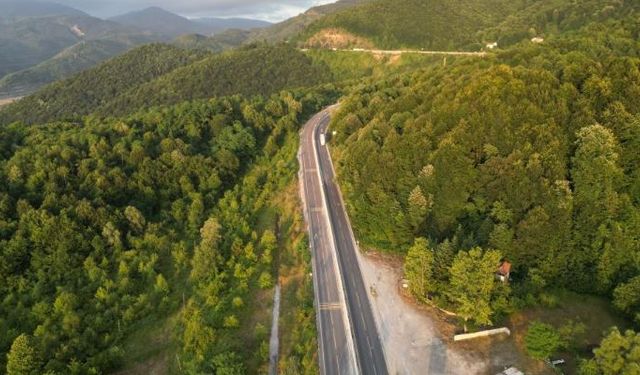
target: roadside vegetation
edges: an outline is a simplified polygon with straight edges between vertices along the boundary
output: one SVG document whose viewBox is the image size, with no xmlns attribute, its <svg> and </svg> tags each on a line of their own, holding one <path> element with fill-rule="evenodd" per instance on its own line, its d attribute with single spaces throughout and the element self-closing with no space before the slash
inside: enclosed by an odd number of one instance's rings
<svg viewBox="0 0 640 375">
<path fill-rule="evenodd" d="M 345 99 L 331 126 L 339 176 L 358 238 L 364 246 L 406 255 L 405 273 L 416 299 L 457 313 L 461 329 L 479 329 L 503 322 L 515 312 L 543 303 L 548 291 L 558 288 L 603 296 L 633 325 L 638 326 L 639 286 L 640 198 L 637 149 L 640 138 L 640 113 L 634 93 L 640 90 L 638 50 L 634 17 L 583 22 L 583 26 L 537 46 L 528 40 L 484 60 L 460 59 L 447 67 L 433 66 L 361 86 Z M 511 283 L 502 282 L 496 277 L 502 260 L 509 262 Z M 532 326 L 542 340 L 550 330 L 562 338 L 561 327 Z M 585 374 L 597 361 L 601 373 L 611 373 L 597 360 L 584 362 Z M 533 349 L 529 352 L 538 359 L 552 355 Z M 568 349 L 563 338 L 552 353 Z M 633 363 L 633 356 L 626 356 L 623 363 Z"/>
<path fill-rule="evenodd" d="M 263 34 L 226 34 L 217 38 L 183 37 L 173 46 L 157 44 L 141 47 L 6 106 L 0 112 L 0 324 L 0 368 L 10 374 L 148 373 L 160 368 L 169 373 L 245 374 L 267 372 L 273 287 L 280 282 L 282 289 L 279 371 L 285 374 L 317 374 L 317 344 L 309 252 L 296 193 L 298 130 L 319 109 L 340 100 L 341 106 L 332 123 L 330 144 L 350 217 L 362 246 L 402 256 L 409 290 L 418 302 L 456 313 L 460 333 L 505 324 L 518 328 L 514 340 L 523 353 L 541 362 L 563 355 L 571 372 L 608 375 L 637 372 L 640 318 L 640 51 L 637 2 L 612 0 L 483 1 L 349 0 L 276 26 L 263 39 L 292 40 L 290 44 L 253 44 L 219 54 L 211 53 Z M 376 55 L 326 50 L 297 50 L 307 42 L 329 49 L 345 34 L 344 47 L 420 48 L 446 50 L 479 50 L 495 40 L 499 45 L 487 58 Z"/>
<path fill-rule="evenodd" d="M 0 188 L 0 248 L 0 292 L 3 297 L 0 307 L 0 340 L 1 364 L 11 374 L 109 372 L 131 362 L 169 353 L 169 366 L 188 373 L 212 372 L 243 373 L 250 365 L 254 371 L 268 363 L 268 345 L 265 356 L 264 343 L 268 338 L 269 316 L 250 327 L 258 300 L 251 298 L 264 289 L 269 302 L 275 279 L 274 259 L 280 251 L 270 230 L 258 231 L 256 222 L 275 194 L 291 184 L 296 171 L 297 129 L 306 116 L 335 99 L 331 90 L 312 93 L 282 93 L 265 99 L 221 98 L 150 110 L 127 118 L 98 120 L 88 117 L 81 124 L 64 122 L 28 127 L 17 124 L 0 128 L 1 152 L 0 175 L 7 183 Z M 149 332 L 145 346 L 127 344 L 143 331 Z M 301 326 L 305 334 L 294 338 L 307 347 L 314 333 Z M 242 336 L 237 332 L 248 329 L 252 331 Z"/>
</svg>

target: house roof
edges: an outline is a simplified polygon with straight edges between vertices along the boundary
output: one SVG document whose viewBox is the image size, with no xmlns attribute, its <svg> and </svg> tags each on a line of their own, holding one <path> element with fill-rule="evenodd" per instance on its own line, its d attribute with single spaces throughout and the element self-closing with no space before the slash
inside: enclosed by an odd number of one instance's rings
<svg viewBox="0 0 640 375">
<path fill-rule="evenodd" d="M 498 274 L 505 276 L 509 274 L 510 274 L 511 269 L 512 265 L 511 263 L 505 260 L 503 261 L 502 261 L 498 269 Z"/>
</svg>

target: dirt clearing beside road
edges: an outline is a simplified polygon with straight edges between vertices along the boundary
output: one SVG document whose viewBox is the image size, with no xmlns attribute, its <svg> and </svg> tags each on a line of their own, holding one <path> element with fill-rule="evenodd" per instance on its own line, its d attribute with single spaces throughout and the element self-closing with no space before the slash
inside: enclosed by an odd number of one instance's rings
<svg viewBox="0 0 640 375">
<path fill-rule="evenodd" d="M 542 374 L 547 372 L 545 368 L 535 366 L 519 352 L 512 337 L 501 337 L 487 338 L 458 343 L 454 343 L 452 339 L 455 327 L 444 319 L 432 308 L 415 304 L 401 293 L 402 265 L 401 259 L 387 256 L 382 256 L 375 253 L 365 254 L 359 253 L 359 261 L 365 284 L 369 291 L 369 296 L 382 343 L 384 347 L 389 374 L 428 374 L 432 375 L 445 374 L 495 374 L 503 370 L 505 366 L 516 365 L 528 370 L 533 374 Z"/>
</svg>

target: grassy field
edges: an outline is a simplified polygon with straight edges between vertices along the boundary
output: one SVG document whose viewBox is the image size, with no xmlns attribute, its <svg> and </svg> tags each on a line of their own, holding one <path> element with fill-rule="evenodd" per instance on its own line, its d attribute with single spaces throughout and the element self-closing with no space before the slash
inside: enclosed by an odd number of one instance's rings
<svg viewBox="0 0 640 375">
<path fill-rule="evenodd" d="M 174 344 L 173 335 L 175 331 L 175 326 L 179 317 L 179 313 L 177 313 L 164 320 L 154 320 L 144 321 L 140 323 L 138 328 L 129 337 L 123 346 L 124 358 L 123 370 L 116 372 L 115 375 L 131 375 L 138 374 L 161 375 L 178 373 L 178 369 L 176 357 L 176 348 Z"/>
<path fill-rule="evenodd" d="M 568 362 L 561 369 L 564 373 L 572 374 L 576 372 L 578 362 L 577 357 L 585 358 L 590 356 L 592 351 L 600 342 L 603 337 L 610 328 L 616 326 L 622 330 L 630 327 L 629 323 L 622 318 L 611 308 L 610 304 L 606 299 L 594 296 L 582 295 L 566 291 L 557 291 L 548 294 L 553 303 L 550 307 L 538 307 L 526 309 L 513 315 L 510 319 L 510 323 L 514 335 L 513 337 L 519 350 L 525 354 L 524 339 L 529 323 L 536 320 L 550 324 L 558 329 L 571 321 L 582 324 L 586 327 L 585 332 L 576 336 L 575 351 L 560 353 L 555 357 L 564 359 Z"/>
</svg>

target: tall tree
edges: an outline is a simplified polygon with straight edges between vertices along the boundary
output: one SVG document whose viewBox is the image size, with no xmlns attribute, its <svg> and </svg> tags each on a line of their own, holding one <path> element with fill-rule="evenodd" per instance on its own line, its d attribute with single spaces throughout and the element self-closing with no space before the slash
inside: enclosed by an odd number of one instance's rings
<svg viewBox="0 0 640 375">
<path fill-rule="evenodd" d="M 429 298 L 428 295 L 435 290 L 434 267 L 434 255 L 428 244 L 427 240 L 423 238 L 417 238 L 414 243 L 409 249 L 405 259 L 404 269 L 406 277 L 409 283 L 409 289 L 415 297 L 424 302 Z"/>
<path fill-rule="evenodd" d="M 201 237 L 201 241 L 198 247 L 196 248 L 192 262 L 191 279 L 198 281 L 206 280 L 209 275 L 215 275 L 218 262 L 217 262 L 219 255 L 217 251 L 218 243 L 220 240 L 220 225 L 215 218 L 209 218 L 200 230 Z"/>
<path fill-rule="evenodd" d="M 622 171 L 618 164 L 618 144 L 612 132 L 608 129 L 596 124 L 582 129 L 577 133 L 576 152 L 572 160 L 572 168 L 571 172 L 574 185 L 574 206 L 575 212 L 574 237 L 578 252 L 575 258 L 574 271 L 576 287 L 587 288 L 594 286 L 592 276 L 606 246 L 608 246 L 611 235 L 611 229 L 617 214 L 620 200 L 617 190 L 622 178 Z"/>
<path fill-rule="evenodd" d="M 595 357 L 591 360 L 587 361 L 581 366 L 580 373 L 583 375 L 630 375 L 640 373 L 640 334 L 628 329 L 623 335 L 616 327 L 602 341 L 600 347 L 594 350 Z"/>
<path fill-rule="evenodd" d="M 36 351 L 32 346 L 29 336 L 22 334 L 15 339 L 7 356 L 7 375 L 35 375 L 40 374 L 41 364 Z"/>
<path fill-rule="evenodd" d="M 465 333 L 467 329 L 467 322 L 472 321 L 478 324 L 491 324 L 492 309 L 490 303 L 492 294 L 496 282 L 495 275 L 501 256 L 499 252 L 495 250 L 484 251 L 477 247 L 467 251 L 462 251 L 457 254 L 450 269 L 450 283 L 449 298 L 456 308 L 456 312 L 464 321 Z"/>
</svg>

